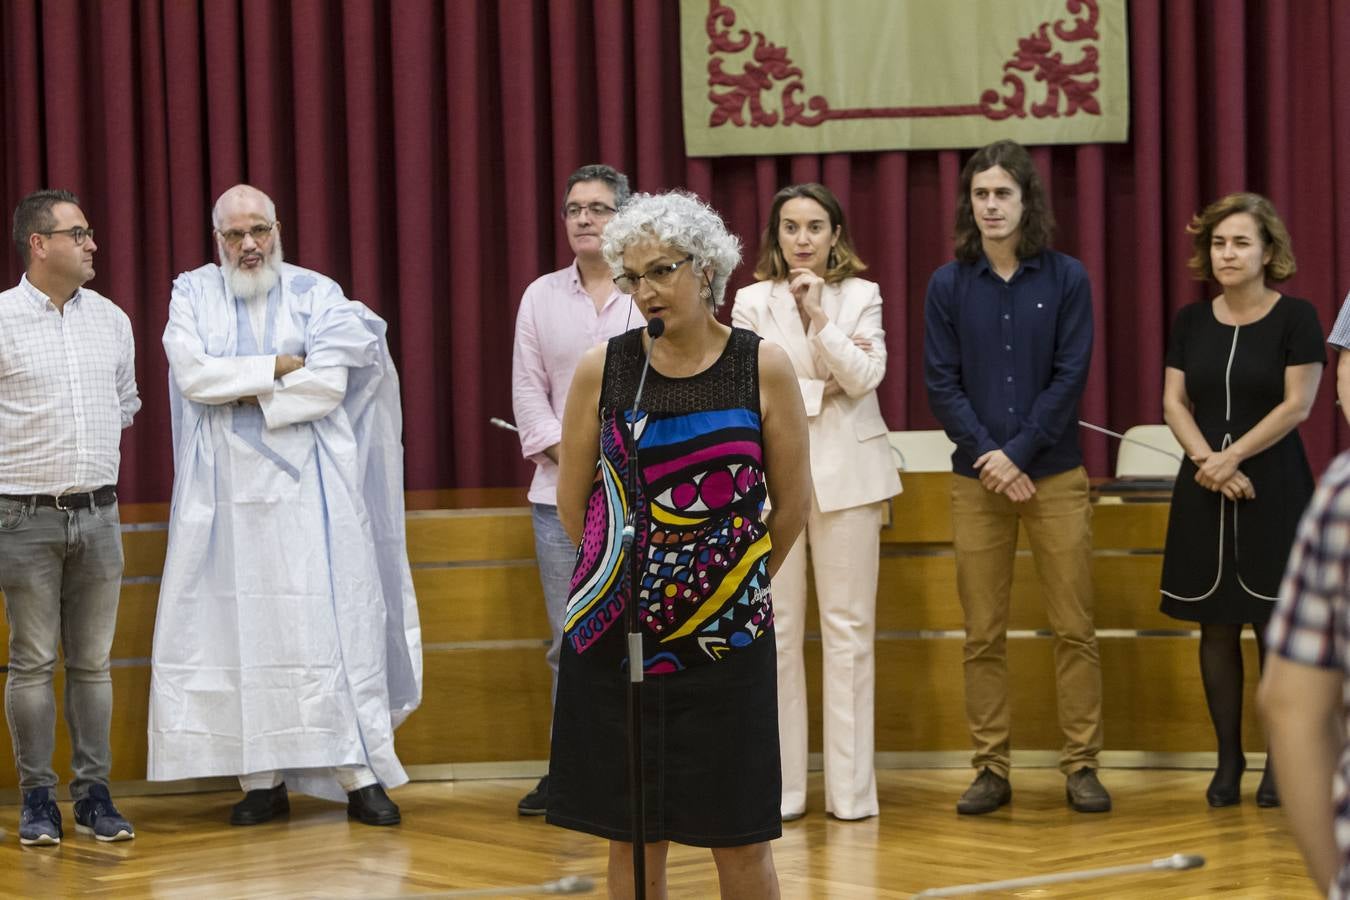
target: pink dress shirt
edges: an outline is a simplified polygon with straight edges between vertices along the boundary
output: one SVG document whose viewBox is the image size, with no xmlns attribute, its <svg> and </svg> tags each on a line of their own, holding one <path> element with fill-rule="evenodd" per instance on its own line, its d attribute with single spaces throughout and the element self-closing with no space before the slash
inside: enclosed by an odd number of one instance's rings
<svg viewBox="0 0 1350 900">
<path fill-rule="evenodd" d="M 597 314 L 593 300 L 581 284 L 579 269 L 575 261 L 568 267 L 539 277 L 525 290 L 517 313 L 512 371 L 513 410 L 523 455 L 537 465 L 527 498 L 533 503 L 556 505 L 557 466 L 543 451 L 561 441 L 562 419 L 567 395 L 577 365 L 583 353 L 592 346 L 644 323 L 630 297 L 614 290 Z"/>
</svg>

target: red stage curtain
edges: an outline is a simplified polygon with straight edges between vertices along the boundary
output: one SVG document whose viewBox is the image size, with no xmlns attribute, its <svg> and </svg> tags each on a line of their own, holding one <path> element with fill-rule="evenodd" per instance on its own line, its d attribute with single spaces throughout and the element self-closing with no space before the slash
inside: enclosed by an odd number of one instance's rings
<svg viewBox="0 0 1350 900">
<path fill-rule="evenodd" d="M 880 392 L 889 425 L 896 429 L 933 427 L 921 375 L 922 301 L 928 275 L 948 257 L 960 151 L 688 160 L 683 153 L 677 5 L 667 0 L 398 0 L 203 0 L 8 0 L 0 5 L 0 167 L 5 211 L 33 188 L 59 185 L 79 192 L 100 244 L 94 287 L 123 304 L 135 322 L 143 410 L 124 441 L 123 494 L 136 502 L 167 499 L 172 479 L 162 335 L 172 277 L 211 258 L 209 204 L 229 184 L 249 180 L 276 198 L 289 260 L 326 272 L 388 319 L 403 381 L 408 485 L 412 488 L 523 484 L 529 472 L 511 435 L 486 426 L 488 416 L 509 414 L 510 342 L 518 295 L 532 278 L 569 261 L 557 210 L 565 177 L 578 164 L 605 160 L 625 170 L 643 191 L 686 187 L 712 200 L 754 255 L 770 195 L 788 181 L 822 180 L 840 194 L 860 249 L 884 295 L 893 364 Z M 1130 3 L 1132 114 L 1129 144 L 1036 149 L 1060 225 L 1058 246 L 1085 261 L 1094 285 L 1098 330 L 1084 418 L 1116 428 L 1161 419 L 1162 357 L 1169 323 L 1177 308 L 1210 292 L 1187 276 L 1187 219 L 1200 205 L 1227 191 L 1250 188 L 1270 195 L 1290 225 L 1300 269 L 1287 289 L 1316 303 L 1328 330 L 1350 276 L 1350 207 L 1336 200 L 1349 177 L 1350 102 L 1350 6 L 1330 0 L 1282 4 L 1134 0 Z M 1333 369 L 1303 434 L 1319 470 L 1348 434 L 1332 404 Z M 1084 437 L 1092 473 L 1105 475 L 1115 452 L 1104 437 Z M 17 282 L 21 263 L 13 250 L 3 256 L 5 284 Z M 733 278 L 733 289 L 751 279 L 748 263 Z"/>
</svg>

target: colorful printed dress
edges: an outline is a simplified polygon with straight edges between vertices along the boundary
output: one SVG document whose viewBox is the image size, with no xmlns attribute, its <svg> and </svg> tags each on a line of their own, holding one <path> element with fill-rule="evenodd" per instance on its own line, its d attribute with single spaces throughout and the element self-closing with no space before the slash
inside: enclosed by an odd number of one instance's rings
<svg viewBox="0 0 1350 900">
<path fill-rule="evenodd" d="M 642 563 L 636 605 L 643 641 L 647 838 L 705 846 L 740 845 L 778 837 L 780 792 L 772 607 L 767 570 L 770 541 L 763 517 L 766 489 L 760 424 L 757 334 L 733 328 L 722 355 L 704 371 L 687 378 L 668 378 L 651 369 L 634 427 L 639 451 L 634 549 Z M 565 615 L 550 772 L 548 821 L 618 840 L 629 840 L 626 770 L 626 610 L 633 594 L 620 536 L 629 510 L 630 413 L 644 361 L 640 328 L 609 341 L 600 398 L 600 457 Z"/>
</svg>

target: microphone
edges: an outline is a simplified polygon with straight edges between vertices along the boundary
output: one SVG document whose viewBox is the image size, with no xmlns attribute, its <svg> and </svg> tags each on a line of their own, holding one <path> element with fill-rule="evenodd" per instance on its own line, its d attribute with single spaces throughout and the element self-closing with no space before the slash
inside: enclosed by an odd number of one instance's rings
<svg viewBox="0 0 1350 900">
<path fill-rule="evenodd" d="M 1182 456 L 1169 450 L 1127 436 L 1103 427 L 1082 420 L 1077 423 L 1082 427 L 1110 436 L 1119 440 L 1137 445 L 1167 456 L 1179 462 L 1184 461 Z"/>
<path fill-rule="evenodd" d="M 645 382 L 650 366 L 652 343 L 649 343 L 645 356 L 644 363 L 629 419 L 629 430 L 631 453 L 630 466 L 633 472 L 632 485 L 636 485 L 637 448 L 636 425 L 636 415 L 645 386 Z M 635 527 L 634 523 L 636 511 L 635 497 L 630 497 L 630 510 L 622 532 L 622 545 L 625 552 L 631 551 L 635 538 Z M 646 332 L 653 342 L 664 334 L 664 321 L 658 317 L 647 321 Z"/>
<path fill-rule="evenodd" d="M 455 889 L 425 894 L 417 894 L 418 900 L 437 900 L 443 898 L 492 897 L 515 896 L 534 894 L 578 894 L 591 892 L 594 888 L 594 880 L 588 876 L 571 875 L 540 884 L 506 886 L 489 888 L 467 889 Z"/>
<path fill-rule="evenodd" d="M 502 429 L 514 432 L 518 432 L 518 428 L 510 422 L 498 417 L 490 417 L 488 420 L 490 424 Z"/>
<path fill-rule="evenodd" d="M 644 364 L 632 409 L 632 416 L 630 426 L 635 419 L 645 385 L 645 381 L 650 365 L 652 343 L 649 343 L 646 353 Z M 661 337 L 664 332 L 664 321 L 658 317 L 650 320 L 645 329 L 652 342 Z"/>
<path fill-rule="evenodd" d="M 1074 881 L 1142 874 L 1159 871 L 1179 871 L 1199 868 L 1205 866 L 1205 858 L 1199 854 L 1177 854 L 1147 862 L 1102 868 L 1055 873 L 1045 875 L 968 884 L 925 890 L 913 896 L 920 898 L 952 897 L 979 894 L 996 891 L 1009 891 Z"/>
</svg>

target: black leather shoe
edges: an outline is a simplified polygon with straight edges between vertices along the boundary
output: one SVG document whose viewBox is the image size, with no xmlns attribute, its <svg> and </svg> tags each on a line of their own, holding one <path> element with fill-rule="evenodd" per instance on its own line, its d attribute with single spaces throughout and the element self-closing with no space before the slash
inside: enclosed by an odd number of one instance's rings
<svg viewBox="0 0 1350 900">
<path fill-rule="evenodd" d="M 231 825 L 248 826 L 265 823 L 279 816 L 289 815 L 289 805 L 286 787 L 284 783 L 272 789 L 259 789 L 246 792 L 244 799 L 232 808 L 230 819 Z"/>
<path fill-rule="evenodd" d="M 1255 795 L 1257 806 L 1263 808 L 1276 808 L 1282 806 L 1275 778 L 1272 769 L 1268 767 L 1264 773 Z"/>
<path fill-rule="evenodd" d="M 1240 784 L 1245 768 L 1245 761 L 1231 777 L 1221 778 L 1222 769 L 1216 771 L 1206 791 L 1206 801 L 1211 808 L 1219 808 L 1236 805 L 1240 802 Z"/>
<path fill-rule="evenodd" d="M 546 814 L 547 810 L 548 788 L 549 775 L 544 775 L 535 787 L 520 800 L 517 806 L 518 814 L 525 816 L 538 816 Z"/>
<path fill-rule="evenodd" d="M 989 813 L 1010 802 L 1011 798 L 1010 782 L 990 769 L 984 767 L 958 801 L 956 807 L 958 813 L 964 815 L 976 815 Z"/>
<path fill-rule="evenodd" d="M 1071 808 L 1078 812 L 1095 813 L 1110 811 L 1112 804 L 1111 797 L 1097 777 L 1096 770 L 1090 767 L 1083 767 L 1068 776 L 1066 782 L 1066 799 Z"/>
<path fill-rule="evenodd" d="M 401 820 L 400 811 L 379 784 L 373 784 L 348 793 L 348 817 L 369 825 L 383 826 L 400 824 Z"/>
</svg>

